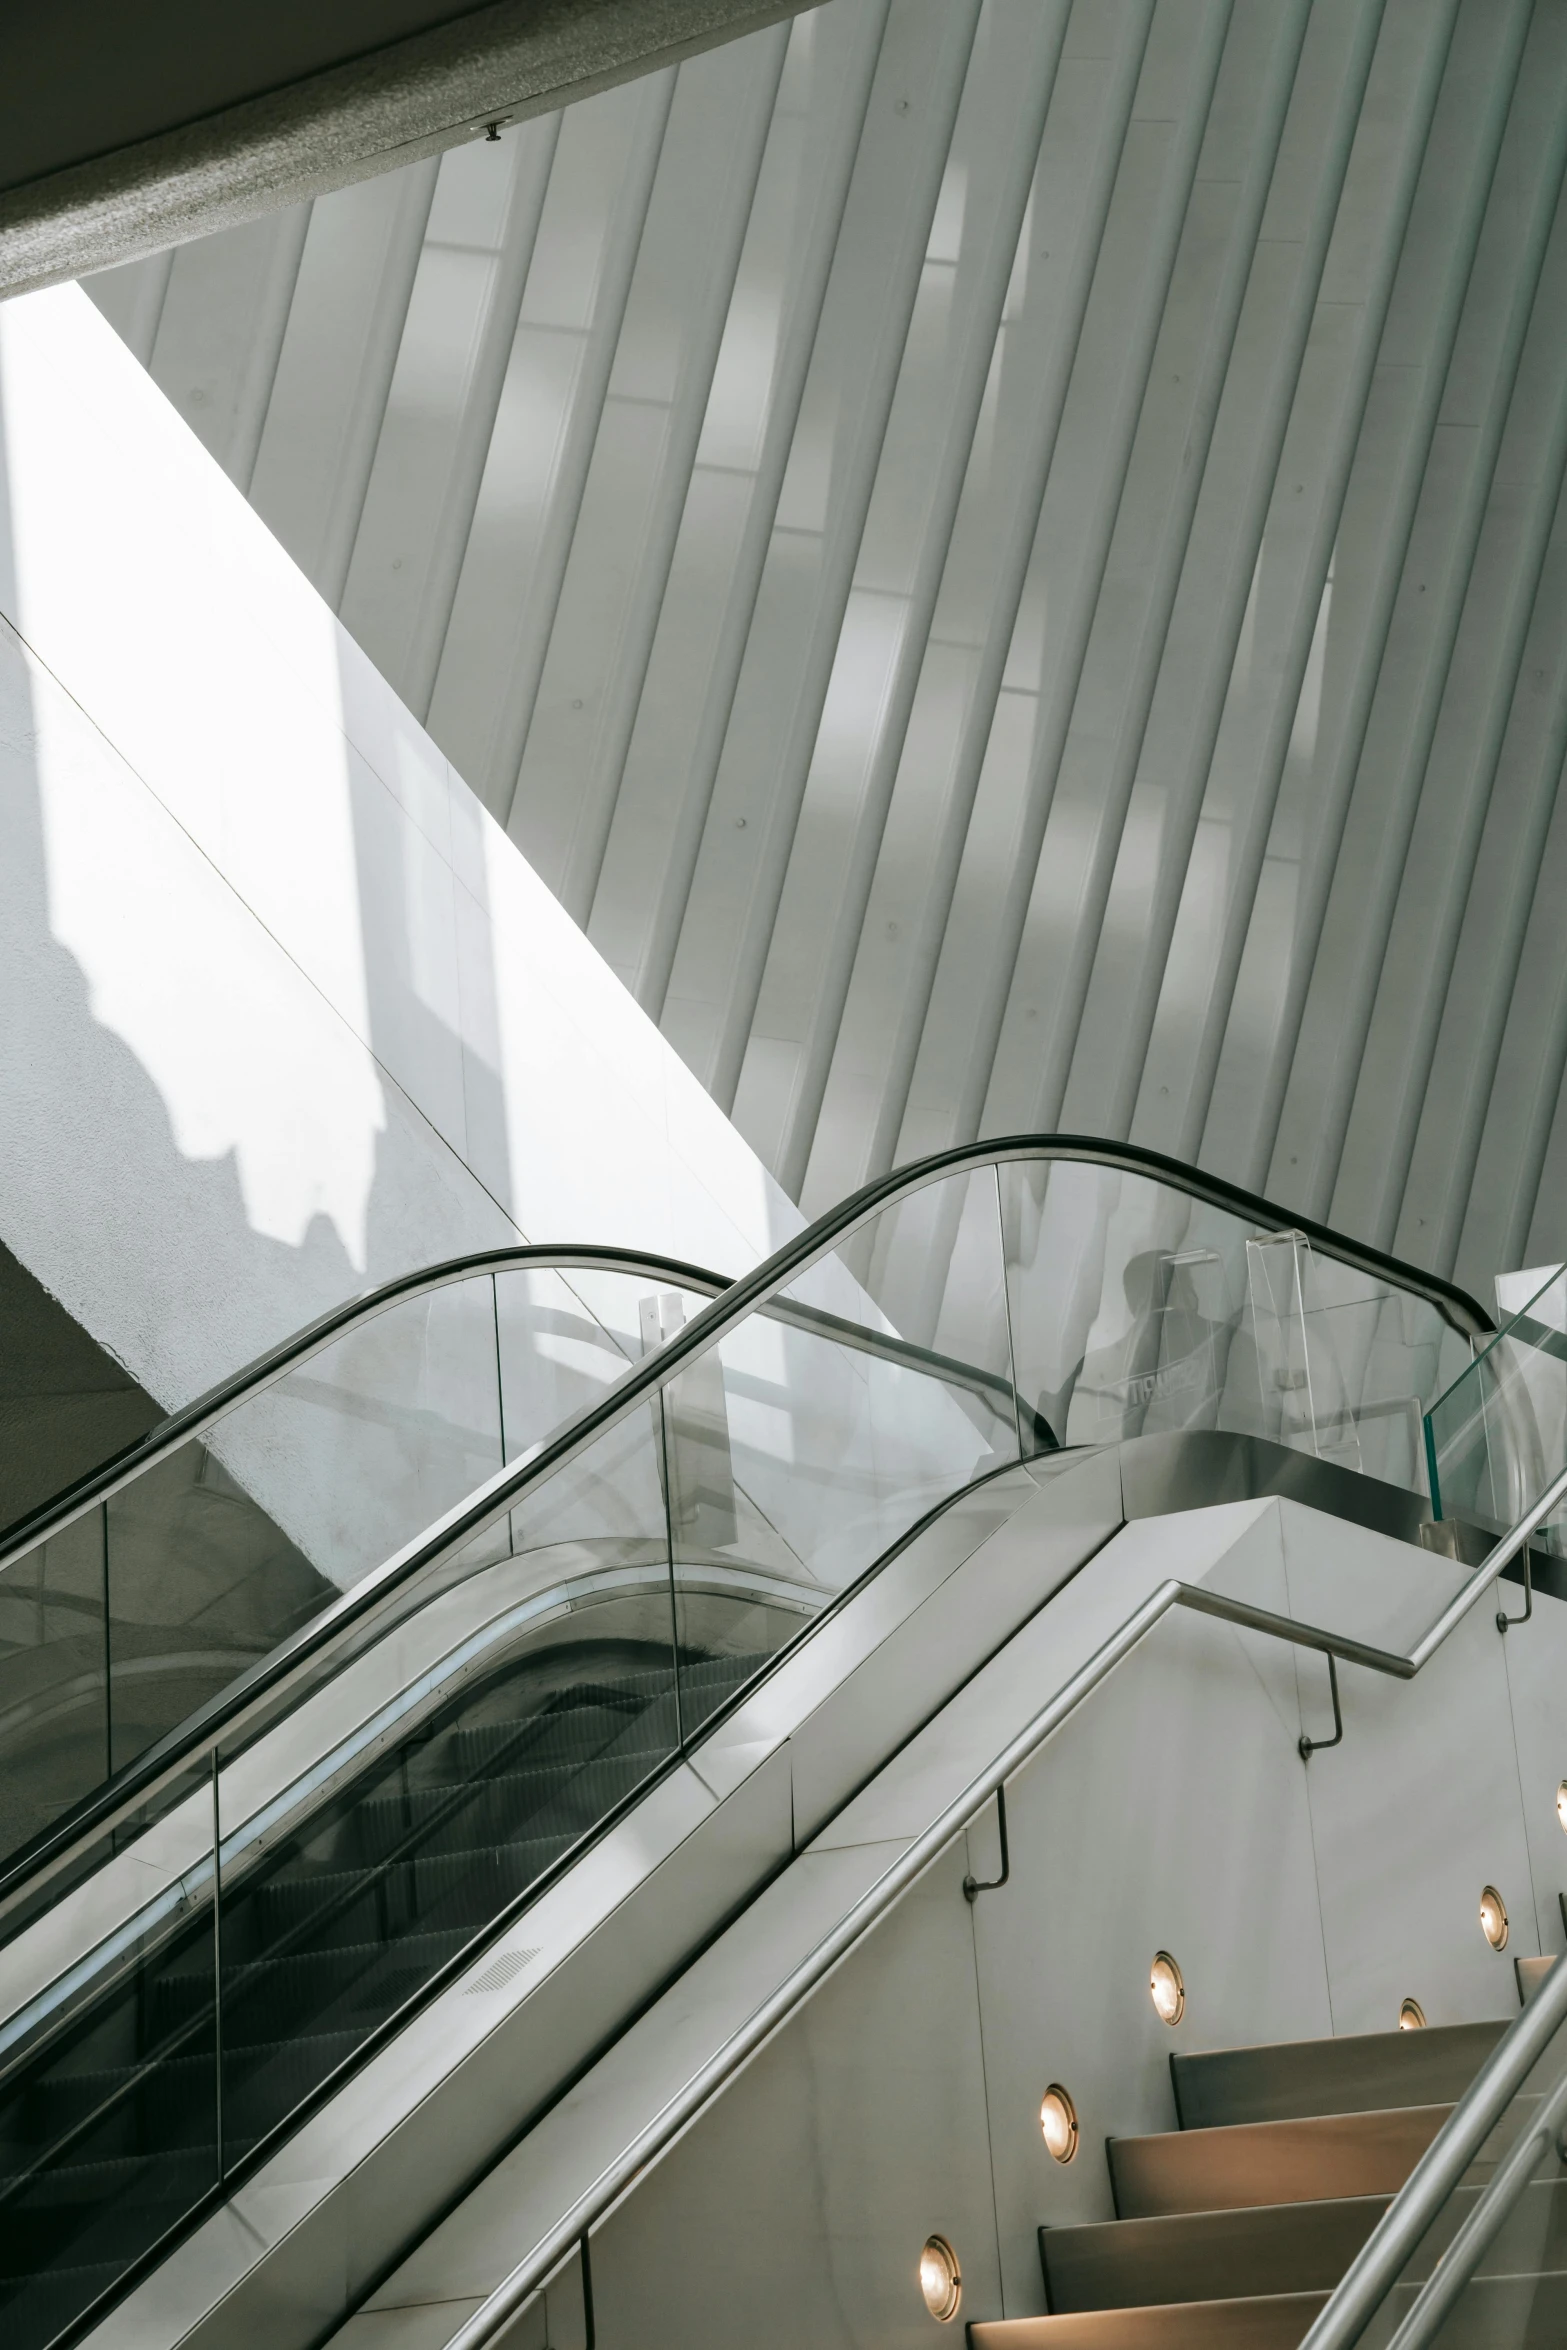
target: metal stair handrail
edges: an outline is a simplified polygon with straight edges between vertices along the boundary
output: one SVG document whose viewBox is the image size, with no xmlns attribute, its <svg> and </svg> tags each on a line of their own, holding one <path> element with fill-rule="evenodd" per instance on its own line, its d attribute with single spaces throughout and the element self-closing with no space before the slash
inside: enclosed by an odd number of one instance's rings
<svg viewBox="0 0 1567 2350">
<path fill-rule="evenodd" d="M 877 1880 L 811 1952 L 600 2174 L 538 2247 L 512 2270 L 451 2337 L 445 2350 L 490 2350 L 526 2303 L 640 2177 L 893 1907 L 923 1872 L 1169 1611 L 1180 1606 L 1403 1680 L 1414 1679 L 1567 1495 L 1566 1469 L 1502 1539 L 1409 1653 L 1384 1650 L 1175 1579 L 1160 1584 L 1032 1720 Z M 1301 2350 L 1349 2350 L 1434 2215 L 1567 2011 L 1567 1965 L 1557 1964 L 1541 1992 L 1506 2036 L 1416 2170 L 1303 2342 Z M 1327 2324 L 1354 2283 L 1356 2322 Z"/>
</svg>

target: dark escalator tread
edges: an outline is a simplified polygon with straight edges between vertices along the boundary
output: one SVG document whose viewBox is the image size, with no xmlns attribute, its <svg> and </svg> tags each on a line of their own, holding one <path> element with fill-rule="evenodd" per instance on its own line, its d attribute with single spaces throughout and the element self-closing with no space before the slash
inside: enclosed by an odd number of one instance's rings
<svg viewBox="0 0 1567 2350">
<path fill-rule="evenodd" d="M 91 2072 L 45 2074 L 27 2085 L 28 2140 L 53 2141 L 70 2129 L 113 2127 L 114 2117 L 154 2101 L 164 2124 L 197 2099 L 210 2098 L 214 2059 L 210 2044 L 203 2054 L 154 2062 L 129 2062 L 121 2066 L 95 2066 Z M 0 2166 L 7 2165 L 11 2134 L 0 2134 Z M 101 2109 L 105 2118 L 94 2122 Z"/>
<path fill-rule="evenodd" d="M 352 1838 L 353 1855 L 335 1854 L 340 1866 L 374 1868 L 401 1846 L 470 1832 L 475 1819 L 493 1823 L 496 1836 L 506 1834 L 509 1822 L 524 1821 L 542 1806 L 567 1802 L 584 1825 L 593 1825 L 669 1758 L 669 1749 L 649 1749 L 592 1760 L 577 1766 L 521 1769 L 488 1778 L 418 1788 L 406 1796 L 394 1788 L 358 1804 L 337 1841 L 339 1848 Z M 305 1853 L 290 1856 L 273 1881 L 286 1884 L 315 1873 Z"/>
<path fill-rule="evenodd" d="M 117 2284 L 129 2261 L 110 2261 L 66 2268 L 53 2268 L 30 2276 L 13 2295 L 0 2296 L 0 2315 L 10 2350 L 41 2350 Z"/>
<path fill-rule="evenodd" d="M 460 1925 L 470 1934 L 488 1924 L 511 1898 L 524 1891 L 552 1861 L 571 1849 L 585 1831 L 570 1822 L 502 1843 L 475 1845 L 468 1851 L 412 1857 L 388 1870 L 384 1894 L 352 1873 L 320 1882 L 315 1900 L 299 1899 L 292 1909 L 286 1942 L 281 1932 L 269 1931 L 251 1948 L 236 1954 L 226 1972 L 263 1968 L 272 1960 L 370 1941 L 395 1940 L 402 1931 L 437 1932 Z M 383 1928 L 382 1908 L 391 1909 L 391 1924 Z"/>
<path fill-rule="evenodd" d="M 224 2158 L 230 2168 L 272 2131 L 509 1906 L 672 1757 L 678 1718 L 668 1670 L 591 1677 L 548 1705 L 524 1685 L 515 1711 L 488 1720 L 446 1721 L 367 1772 L 360 1788 L 224 1897 Z M 110 2010 L 83 2044 L 35 2072 L 6 2118 L 26 2124 L 0 2136 L 0 2302 L 10 2343 L 41 2345 L 95 2299 L 214 2186 L 213 2071 L 211 1951 L 171 1950 L 165 1972 L 144 1977 L 134 2009 Z M 687 1713 L 709 1714 L 769 1659 L 751 1653 L 684 1666 Z M 493 1688 L 476 1702 L 495 1707 Z"/>
<path fill-rule="evenodd" d="M 1457 2102 L 1507 2027 L 1499 2021 L 1218 2050 L 1170 2058 L 1178 2117 L 1186 2129 Z"/>
<path fill-rule="evenodd" d="M 200 2192 L 216 2178 L 216 2149 L 210 2141 L 206 2144 L 191 2143 L 177 2152 L 165 2150 L 127 2153 L 105 2159 L 51 2166 L 35 2174 L 23 2173 L 0 2179 L 0 2187 L 7 2195 L 0 2243 L 6 2242 L 25 2201 L 31 2227 L 34 2214 L 56 2209 L 98 2207 L 126 2208 L 138 2203 L 161 2203 L 191 2191 Z"/>
</svg>

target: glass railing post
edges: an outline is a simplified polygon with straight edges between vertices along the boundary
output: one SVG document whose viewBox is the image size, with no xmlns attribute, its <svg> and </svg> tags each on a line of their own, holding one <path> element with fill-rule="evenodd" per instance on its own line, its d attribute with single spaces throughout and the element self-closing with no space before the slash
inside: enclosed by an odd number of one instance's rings
<svg viewBox="0 0 1567 2350">
<path fill-rule="evenodd" d="M 675 1516 L 672 1504 L 672 1467 L 668 1425 L 667 1388 L 660 1386 L 650 1405 L 663 1504 L 664 1544 L 669 1610 L 675 1745 L 683 1753 L 686 1745 L 685 1711 L 680 1638 L 679 1602 L 676 1571 Z"/>
<path fill-rule="evenodd" d="M 493 1273 L 489 1278 L 492 1309 L 492 1328 L 495 1374 L 496 1410 L 500 1464 L 504 1465 L 508 1458 L 503 1368 L 499 1314 L 498 1282 Z"/>
<path fill-rule="evenodd" d="M 214 2137 L 216 2182 L 220 2188 L 225 2178 L 223 2087 L 224 2079 L 224 2040 L 223 2021 L 220 1757 L 216 1746 L 211 1753 L 213 2019 Z"/>
<path fill-rule="evenodd" d="M 1422 1413 L 1422 1423 L 1429 1496 L 1433 1519 L 1440 1522 L 1443 1516 L 1437 1446 L 1431 1413 Z"/>
<path fill-rule="evenodd" d="M 112 1618 L 109 1543 L 108 1505 L 104 1502 L 99 1504 L 95 1514 L 99 1522 L 102 1608 L 104 1779 L 110 1778 L 114 1770 L 112 1656 L 111 1622 Z"/>
<path fill-rule="evenodd" d="M 999 1258 L 999 1280 L 1003 1310 L 1009 1384 L 1012 1398 L 1012 1413 L 1018 1460 L 1025 1458 L 1022 1422 L 1022 1411 L 1007 1259 L 1006 1226 L 1001 1177 L 1001 1166 L 998 1161 L 992 1168 L 996 1202 L 996 1242 Z"/>
</svg>

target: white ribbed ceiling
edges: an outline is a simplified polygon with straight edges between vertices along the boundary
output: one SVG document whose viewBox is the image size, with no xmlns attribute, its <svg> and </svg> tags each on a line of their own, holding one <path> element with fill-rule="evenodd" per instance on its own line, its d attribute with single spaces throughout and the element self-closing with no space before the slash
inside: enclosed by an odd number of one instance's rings
<svg viewBox="0 0 1567 2350">
<path fill-rule="evenodd" d="M 1567 966 L 1559 933 L 1567 870 L 1567 532 L 1566 0 L 837 0 L 803 17 L 484 143 L 94 281 L 92 290 L 174 400 L 714 1093 L 809 1209 L 901 1158 L 985 1132 L 1049 1126 L 1132 1135 L 1470 1282 L 1567 1247 Z"/>
</svg>

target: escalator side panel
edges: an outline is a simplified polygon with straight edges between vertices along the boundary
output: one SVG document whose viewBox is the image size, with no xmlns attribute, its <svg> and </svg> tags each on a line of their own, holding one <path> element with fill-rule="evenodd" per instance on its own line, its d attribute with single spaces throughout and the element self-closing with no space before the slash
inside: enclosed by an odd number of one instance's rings
<svg viewBox="0 0 1567 2350">
<path fill-rule="evenodd" d="M 941 1698 L 920 1676 L 937 1671 L 951 1692 L 984 1663 L 1081 1562 L 1101 1546 L 1116 1496 L 1115 1460 L 1083 1455 L 1044 1484 L 1020 1469 L 991 1482 L 984 1520 L 973 1509 L 956 1533 L 943 1512 L 827 1621 L 508 1929 L 372 2057 L 86 2338 L 106 2350 L 155 2314 L 158 2339 L 186 2350 L 230 2350 L 241 2339 L 303 2345 L 329 2308 L 346 2309 L 438 2208 L 539 2118 L 604 2047 L 793 1856 L 800 1838 L 793 1780 L 819 1737 L 832 1753 L 813 1779 L 812 1803 L 843 1801 L 924 1723 Z M 858 1758 L 850 1723 L 875 1698 L 875 1748 L 867 1766 Z M 845 1708 L 832 1706 L 833 1690 L 887 1648 L 886 1668 L 865 1675 Z M 996 1516 L 1016 1561 L 998 1572 Z"/>
</svg>

